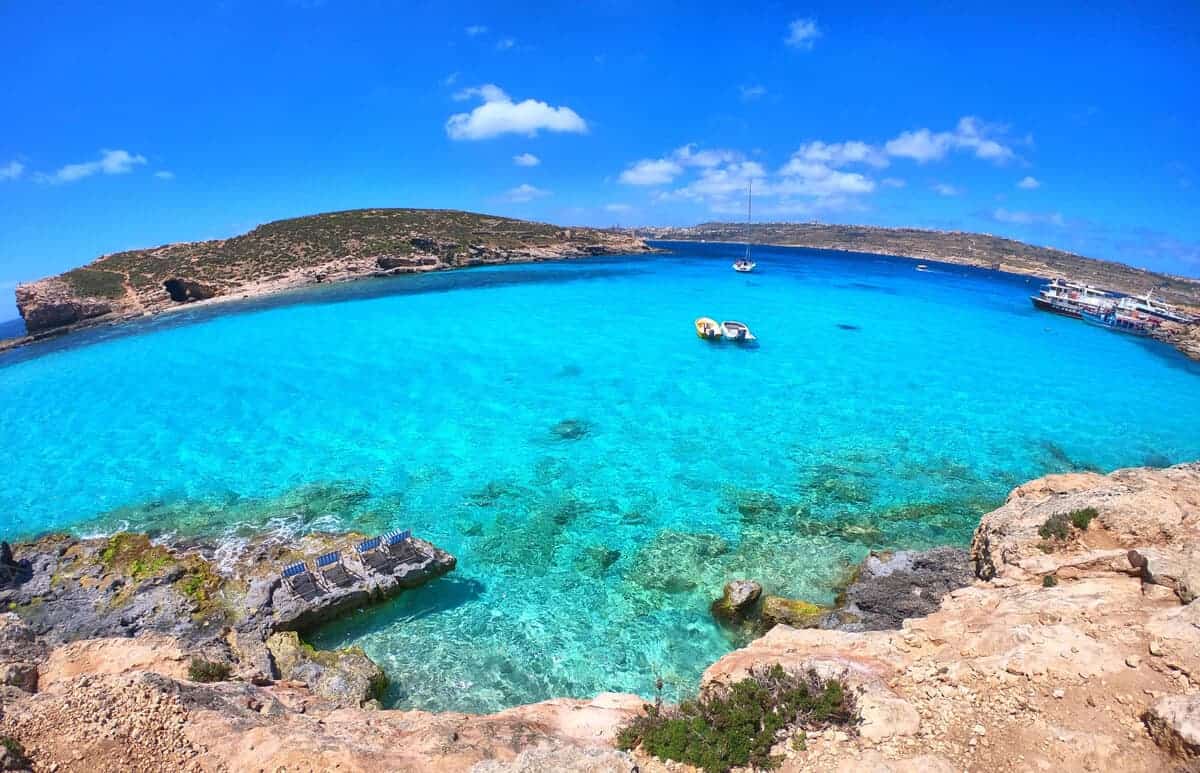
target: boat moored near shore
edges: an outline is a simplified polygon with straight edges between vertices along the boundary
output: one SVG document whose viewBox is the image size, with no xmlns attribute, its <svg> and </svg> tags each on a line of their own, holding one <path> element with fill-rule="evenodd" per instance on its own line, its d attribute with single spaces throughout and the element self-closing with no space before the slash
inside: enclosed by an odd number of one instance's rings
<svg viewBox="0 0 1200 773">
<path fill-rule="evenodd" d="M 695 320 L 694 324 L 697 336 L 703 339 L 711 341 L 720 340 L 722 333 L 720 325 L 714 319 L 706 317 L 700 317 Z"/>
<path fill-rule="evenodd" d="M 725 338 L 740 343 L 750 343 L 757 340 L 750 330 L 748 326 L 741 322 L 735 321 L 724 321 L 722 324 L 722 331 Z"/>
</svg>

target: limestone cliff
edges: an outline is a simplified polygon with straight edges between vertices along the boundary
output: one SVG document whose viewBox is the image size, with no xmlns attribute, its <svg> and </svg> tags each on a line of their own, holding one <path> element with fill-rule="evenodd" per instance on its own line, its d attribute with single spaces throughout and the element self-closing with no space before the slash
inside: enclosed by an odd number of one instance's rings
<svg viewBox="0 0 1200 773">
<path fill-rule="evenodd" d="M 116 320 L 158 312 L 184 304 L 222 298 L 259 296 L 310 284 L 345 281 L 362 277 L 438 270 L 480 265 L 650 251 L 641 239 L 626 234 L 587 228 L 571 228 L 451 210 L 371 209 L 322 214 L 273 222 L 231 239 L 174 244 L 107 255 L 63 275 L 17 286 L 17 305 L 31 336 L 99 320 Z"/>
</svg>

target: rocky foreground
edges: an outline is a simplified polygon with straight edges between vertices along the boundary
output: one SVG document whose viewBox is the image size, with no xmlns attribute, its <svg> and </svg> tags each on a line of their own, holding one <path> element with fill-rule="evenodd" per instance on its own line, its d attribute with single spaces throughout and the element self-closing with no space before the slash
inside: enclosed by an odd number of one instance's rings
<svg viewBox="0 0 1200 773">
<path fill-rule="evenodd" d="M 570 228 L 451 210 L 373 209 L 321 214 L 269 223 L 231 239 L 176 244 L 104 255 L 86 266 L 59 275 L 16 287 L 17 305 L 31 339 L 84 326 L 154 314 L 197 302 L 263 296 L 314 284 L 484 265 L 651 251 L 641 239 L 626 234 L 587 228 Z"/>
<path fill-rule="evenodd" d="M 968 552 L 873 557 L 834 613 L 782 605 L 799 629 L 780 622 L 753 643 L 715 662 L 703 677 L 705 686 L 736 681 L 756 667 L 775 664 L 839 678 L 856 691 L 860 723 L 849 729 L 809 733 L 802 743 L 781 738 L 784 771 L 1116 770 L 1133 771 L 1200 771 L 1200 468 L 1193 463 L 1162 470 L 1142 469 L 1048 476 L 1015 489 L 1004 506 L 984 516 Z M 33 598 L 22 597 L 0 621 L 0 671 L 4 700 L 0 734 L 19 741 L 37 770 L 192 770 L 633 771 L 681 771 L 681 766 L 612 747 L 616 733 L 645 703 L 633 695 L 601 695 L 592 700 L 554 700 L 485 716 L 380 710 L 367 693 L 322 688 L 339 667 L 279 674 L 296 657 L 321 664 L 324 654 L 307 651 L 287 630 L 249 626 L 268 633 L 267 675 L 256 651 L 238 647 L 239 620 L 225 621 L 218 636 L 168 630 L 167 617 L 115 615 L 154 623 L 118 634 L 100 625 L 69 635 Z M 81 592 L 76 587 L 129 588 L 130 569 L 103 569 L 92 560 L 70 561 L 40 587 L 67 587 L 62 599 Z M 199 682 L 191 666 L 196 655 L 228 663 L 233 670 L 222 682 Z M 731 586 L 724 602 L 738 605 L 759 603 L 752 582 Z M 158 574 L 156 588 L 186 581 L 192 572 Z M 19 547 L 15 556 L 48 554 L 45 542 Z M 60 556 L 86 555 L 91 544 L 74 542 Z M 32 565 L 22 587 L 42 580 L 43 571 Z M 279 618 L 261 605 L 259 620 Z M 128 603 L 107 596 L 107 608 Z"/>
</svg>

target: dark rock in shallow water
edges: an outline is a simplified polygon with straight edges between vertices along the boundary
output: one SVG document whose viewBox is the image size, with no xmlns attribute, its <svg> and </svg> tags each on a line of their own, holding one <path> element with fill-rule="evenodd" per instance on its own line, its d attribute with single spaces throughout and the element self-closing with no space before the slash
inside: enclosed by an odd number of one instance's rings
<svg viewBox="0 0 1200 773">
<path fill-rule="evenodd" d="M 850 331 L 857 331 L 861 329 L 859 326 L 851 324 L 845 323 L 837 323 L 837 327 L 840 329 Z"/>
<path fill-rule="evenodd" d="M 551 432 L 557 439 L 564 440 L 578 440 L 583 438 L 589 434 L 591 430 L 591 424 L 585 420 L 579 419 L 572 418 L 561 421 L 552 428 Z"/>
<path fill-rule="evenodd" d="M 942 547 L 925 551 L 903 551 L 890 554 L 872 554 L 862 563 L 857 576 L 844 592 L 842 606 L 821 618 L 820 628 L 849 631 L 899 629 L 904 619 L 925 616 L 936 610 L 945 594 L 955 589 L 969 585 L 974 578 L 967 551 L 959 548 Z"/>
</svg>

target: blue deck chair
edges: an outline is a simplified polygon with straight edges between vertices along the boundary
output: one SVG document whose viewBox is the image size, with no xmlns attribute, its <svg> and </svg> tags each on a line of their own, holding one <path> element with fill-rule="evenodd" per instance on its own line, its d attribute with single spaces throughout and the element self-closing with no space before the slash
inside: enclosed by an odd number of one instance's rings
<svg viewBox="0 0 1200 773">
<path fill-rule="evenodd" d="M 390 573 L 399 560 L 388 551 L 381 549 L 383 542 L 383 536 L 378 536 L 358 543 L 355 547 L 356 553 L 364 565 L 373 570 L 383 573 Z"/>
<path fill-rule="evenodd" d="M 341 551 L 334 551 L 318 557 L 316 566 L 328 583 L 335 587 L 345 588 L 353 583 L 354 577 L 346 569 L 341 562 Z"/>
<path fill-rule="evenodd" d="M 392 555 L 400 561 L 407 561 L 421 557 L 422 553 L 413 543 L 411 530 L 396 530 L 382 536 L 384 544 Z"/>
<path fill-rule="evenodd" d="M 301 561 L 289 565 L 282 570 L 281 577 L 284 582 L 295 595 L 306 601 L 311 600 L 321 593 L 305 562 Z"/>
</svg>

